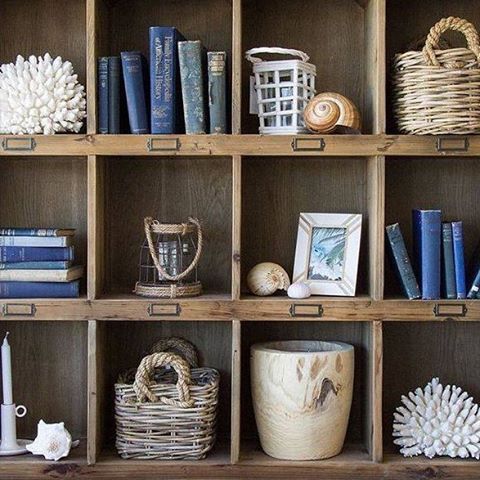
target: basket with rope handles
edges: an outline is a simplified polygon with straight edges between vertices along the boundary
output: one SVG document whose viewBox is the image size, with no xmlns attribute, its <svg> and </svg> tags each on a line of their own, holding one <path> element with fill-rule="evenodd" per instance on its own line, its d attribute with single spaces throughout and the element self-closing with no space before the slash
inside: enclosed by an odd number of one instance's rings
<svg viewBox="0 0 480 480">
<path fill-rule="evenodd" d="M 393 64 L 393 109 L 398 130 L 402 133 L 415 134 L 474 134 L 480 132 L 480 49 L 479 36 L 475 27 L 469 21 L 455 17 L 449 17 L 442 19 L 431 28 L 421 51 L 411 51 L 396 55 Z M 439 45 L 443 34 L 450 29 L 461 32 L 466 38 L 467 48 L 452 48 L 441 50 Z"/>
<path fill-rule="evenodd" d="M 316 67 L 312 64 L 308 63 L 309 57 L 306 53 L 298 50 L 273 47 L 261 47 L 248 50 L 245 54 L 246 59 L 252 63 L 254 78 L 254 85 L 260 126 L 259 130 L 261 134 L 295 134 L 308 132 L 303 119 L 303 111 L 307 103 L 315 94 Z M 264 54 L 271 54 L 294 57 L 287 60 L 272 60 L 266 61 L 258 56 Z"/>
<path fill-rule="evenodd" d="M 133 384 L 116 383 L 115 390 L 116 447 L 121 458 L 169 460 L 198 460 L 204 458 L 213 447 L 215 441 L 218 398 L 220 376 L 217 370 L 210 368 L 190 368 L 188 362 L 178 355 L 168 352 L 159 352 L 144 357 L 138 366 Z M 168 366 L 172 368 L 161 375 L 154 375 L 159 368 Z"/>
</svg>

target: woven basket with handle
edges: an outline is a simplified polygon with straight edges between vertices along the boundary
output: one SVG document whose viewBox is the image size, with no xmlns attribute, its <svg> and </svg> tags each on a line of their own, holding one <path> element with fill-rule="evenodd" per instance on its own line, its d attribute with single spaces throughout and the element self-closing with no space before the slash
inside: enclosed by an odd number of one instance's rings
<svg viewBox="0 0 480 480">
<path fill-rule="evenodd" d="M 480 132 L 480 48 L 478 32 L 472 24 L 461 18 L 449 17 L 441 19 L 430 31 L 422 51 L 411 51 L 396 55 L 394 60 L 393 87 L 394 96 L 393 101 L 394 113 L 399 132 L 413 134 L 474 134 Z M 438 49 L 441 35 L 448 30 L 460 31 L 466 38 L 468 48 L 452 48 L 444 50 Z"/>
<path fill-rule="evenodd" d="M 144 357 L 137 370 L 133 384 L 116 383 L 115 390 L 116 447 L 122 458 L 170 460 L 179 460 L 183 459 L 198 460 L 204 458 L 214 445 L 215 438 L 219 383 L 219 372 L 211 368 L 190 368 L 188 362 L 178 355 L 168 352 L 159 352 Z M 169 366 L 173 370 L 164 370 L 161 375 L 156 374 L 153 382 L 156 369 Z"/>
</svg>

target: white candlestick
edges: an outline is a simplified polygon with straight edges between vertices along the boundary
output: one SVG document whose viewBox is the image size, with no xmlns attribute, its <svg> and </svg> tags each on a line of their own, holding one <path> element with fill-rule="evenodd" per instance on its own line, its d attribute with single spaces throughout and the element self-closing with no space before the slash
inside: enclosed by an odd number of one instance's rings
<svg viewBox="0 0 480 480">
<path fill-rule="evenodd" d="M 8 342 L 8 338 L 9 332 L 7 332 L 1 347 L 2 369 L 3 398 L 3 404 L 8 405 L 13 404 L 12 377 L 11 360 L 11 350 L 10 346 Z"/>
</svg>

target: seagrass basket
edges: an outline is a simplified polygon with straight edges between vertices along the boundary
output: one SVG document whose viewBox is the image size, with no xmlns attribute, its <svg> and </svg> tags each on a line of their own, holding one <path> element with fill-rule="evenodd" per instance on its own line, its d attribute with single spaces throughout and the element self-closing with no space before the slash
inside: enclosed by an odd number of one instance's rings
<svg viewBox="0 0 480 480">
<path fill-rule="evenodd" d="M 190 368 L 188 362 L 178 355 L 169 352 L 153 353 L 143 358 L 137 370 L 133 384 L 116 383 L 115 390 L 116 446 L 119 455 L 123 458 L 170 460 L 202 460 L 212 448 L 215 442 L 216 424 L 219 384 L 219 372 L 211 368 Z M 171 367 L 171 371 L 159 367 Z"/>
<path fill-rule="evenodd" d="M 422 51 L 409 51 L 395 56 L 393 66 L 393 108 L 398 130 L 402 133 L 422 135 L 431 134 L 474 134 L 480 132 L 480 49 L 478 32 L 472 24 L 461 18 L 449 17 L 442 19 L 431 28 Z M 451 48 L 443 50 L 439 49 L 439 44 L 442 34 L 448 30 L 460 31 L 467 39 L 467 48 Z"/>
</svg>

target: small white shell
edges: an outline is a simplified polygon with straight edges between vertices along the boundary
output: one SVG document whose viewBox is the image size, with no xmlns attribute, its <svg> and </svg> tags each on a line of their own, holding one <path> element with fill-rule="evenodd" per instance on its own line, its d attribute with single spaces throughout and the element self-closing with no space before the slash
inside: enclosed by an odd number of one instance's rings
<svg viewBox="0 0 480 480">
<path fill-rule="evenodd" d="M 291 284 L 287 291 L 288 295 L 290 298 L 301 299 L 307 298 L 311 296 L 311 291 L 310 287 L 306 284 L 302 282 L 296 282 L 292 284 Z"/>
<path fill-rule="evenodd" d="M 252 293 L 259 296 L 266 296 L 271 295 L 278 290 L 287 290 L 290 285 L 290 280 L 288 274 L 280 265 L 270 262 L 264 262 L 257 265 L 251 269 L 247 276 L 247 286 Z"/>
<path fill-rule="evenodd" d="M 39 421 L 37 429 L 37 436 L 33 443 L 26 445 L 27 450 L 36 455 L 42 455 L 46 458 L 44 459 L 57 461 L 61 458 L 68 456 L 72 445 L 72 439 L 70 434 L 65 427 L 63 422 L 60 423 L 48 424 L 41 420 Z"/>
</svg>

